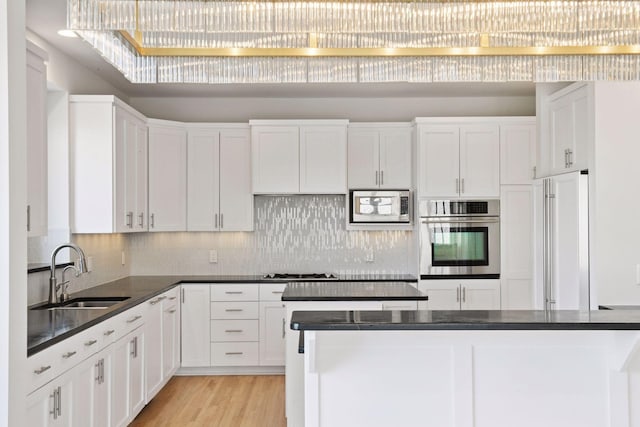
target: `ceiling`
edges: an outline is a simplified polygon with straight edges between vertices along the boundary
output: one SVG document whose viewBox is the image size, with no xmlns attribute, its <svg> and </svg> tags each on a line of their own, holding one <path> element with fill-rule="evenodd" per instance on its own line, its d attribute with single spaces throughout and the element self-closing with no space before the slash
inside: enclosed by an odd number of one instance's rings
<svg viewBox="0 0 640 427">
<path fill-rule="evenodd" d="M 213 85 L 191 84 L 132 84 L 106 61 L 88 44 L 78 38 L 72 39 L 59 36 L 57 31 L 66 27 L 66 0 L 26 0 L 26 22 L 27 28 L 98 75 L 118 89 L 132 97 L 186 97 L 205 96 L 228 97 L 452 97 L 461 96 L 468 97 L 491 96 L 535 96 L 535 84 L 530 82 L 516 83 L 383 83 L 349 84 L 344 83 L 324 84 L 317 83 L 307 84 L 220 84 Z"/>
</svg>

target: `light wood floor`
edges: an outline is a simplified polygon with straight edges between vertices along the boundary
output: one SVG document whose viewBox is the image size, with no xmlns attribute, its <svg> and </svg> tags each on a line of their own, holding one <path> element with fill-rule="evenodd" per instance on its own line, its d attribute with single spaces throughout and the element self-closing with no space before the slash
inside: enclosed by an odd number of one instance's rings
<svg viewBox="0 0 640 427">
<path fill-rule="evenodd" d="M 151 426 L 155 427 L 168 426 L 257 427 L 285 427 L 284 402 L 284 375 L 274 375 L 272 376 L 188 376 L 174 377 L 142 411 L 130 426 L 134 427 Z"/>
</svg>

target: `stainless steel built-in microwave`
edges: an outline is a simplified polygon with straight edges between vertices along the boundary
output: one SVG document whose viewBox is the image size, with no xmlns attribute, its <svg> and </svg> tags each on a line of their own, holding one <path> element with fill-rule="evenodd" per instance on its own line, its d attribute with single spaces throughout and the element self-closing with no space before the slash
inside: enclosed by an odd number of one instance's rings
<svg viewBox="0 0 640 427">
<path fill-rule="evenodd" d="M 355 224 L 378 223 L 401 223 L 410 224 L 412 221 L 412 199 L 410 190 L 352 190 L 350 193 L 350 223 Z"/>
</svg>

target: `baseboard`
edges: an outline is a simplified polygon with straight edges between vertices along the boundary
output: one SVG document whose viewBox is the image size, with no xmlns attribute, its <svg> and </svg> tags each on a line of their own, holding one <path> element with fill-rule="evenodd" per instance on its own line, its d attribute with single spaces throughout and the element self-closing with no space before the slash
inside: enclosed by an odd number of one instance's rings
<svg viewBox="0 0 640 427">
<path fill-rule="evenodd" d="M 283 375 L 285 371 L 285 366 L 229 366 L 227 367 L 182 367 L 174 374 L 177 376 L 186 376 L 209 375 Z"/>
</svg>

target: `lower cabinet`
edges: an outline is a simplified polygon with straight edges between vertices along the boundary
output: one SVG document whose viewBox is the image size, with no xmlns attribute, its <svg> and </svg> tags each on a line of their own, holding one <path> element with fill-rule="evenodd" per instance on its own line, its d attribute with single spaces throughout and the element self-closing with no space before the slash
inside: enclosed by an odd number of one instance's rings
<svg viewBox="0 0 640 427">
<path fill-rule="evenodd" d="M 111 358 L 111 346 L 86 360 L 74 369 L 75 375 L 73 376 L 72 397 L 74 407 L 72 411 L 72 426 L 78 426 L 106 427 L 110 426 L 110 417 L 109 404 L 110 400 Z"/>
<path fill-rule="evenodd" d="M 285 366 L 285 346 L 286 314 L 285 305 L 281 302 L 274 301 L 272 302 L 260 302 L 260 365 L 267 366 Z"/>
<path fill-rule="evenodd" d="M 189 284 L 181 286 L 181 367 L 205 367 L 210 366 L 210 284 Z"/>
<path fill-rule="evenodd" d="M 69 426 L 73 409 L 72 385 L 73 379 L 73 375 L 69 373 L 59 377 L 31 394 L 27 399 L 27 426 Z"/>
<path fill-rule="evenodd" d="M 500 280 L 493 280 L 475 279 L 473 280 L 421 280 L 419 286 L 419 290 L 428 296 L 429 300 L 420 304 L 420 308 L 431 310 L 500 310 Z"/>
<path fill-rule="evenodd" d="M 144 369 L 144 327 L 141 326 L 117 341 L 114 345 L 112 358 L 111 397 L 111 426 L 126 426 L 139 412 L 145 405 Z"/>
<path fill-rule="evenodd" d="M 164 301 L 162 309 L 163 313 L 162 323 L 163 327 L 162 355 L 163 377 L 165 382 L 172 377 L 180 366 L 180 341 L 181 325 L 180 321 L 181 315 L 181 305 L 178 298 L 180 289 L 176 288 L 173 293 Z"/>
</svg>

